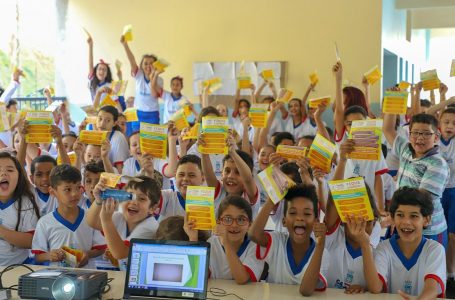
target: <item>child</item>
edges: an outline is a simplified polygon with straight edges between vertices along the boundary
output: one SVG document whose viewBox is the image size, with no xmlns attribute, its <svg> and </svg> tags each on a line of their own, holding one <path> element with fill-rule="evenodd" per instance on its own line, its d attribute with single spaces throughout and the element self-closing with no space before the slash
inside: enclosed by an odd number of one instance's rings
<svg viewBox="0 0 455 300">
<path fill-rule="evenodd" d="M 121 173 L 123 167 L 123 163 L 129 156 L 128 143 L 124 135 L 119 131 L 116 125 L 118 118 L 118 111 L 115 107 L 111 106 L 104 106 L 99 109 L 98 113 L 96 126 L 98 130 L 103 131 L 108 131 L 108 138 L 112 147 L 109 154 L 109 158 L 114 167 Z"/>
<path fill-rule="evenodd" d="M 178 215 L 181 216 L 185 216 L 185 203 L 187 187 L 190 186 L 201 186 L 204 182 L 204 177 L 202 173 L 201 159 L 195 155 L 185 155 L 178 162 L 176 176 L 175 175 L 177 191 L 169 189 L 163 189 L 161 192 L 160 213 L 160 221 L 170 216 Z"/>
<path fill-rule="evenodd" d="M 81 183 L 81 174 L 77 168 L 65 164 L 54 167 L 50 175 L 50 193 L 57 198 L 58 205 L 57 209 L 41 218 L 38 222 L 33 240 L 32 249 L 37 262 L 50 262 L 54 267 L 62 264 L 67 265 L 65 261 L 66 255 L 64 250 L 67 247 L 81 253 L 77 260 L 77 267 L 82 267 L 95 268 L 93 257 L 94 258 L 102 254 L 105 248 L 105 243 L 103 238 L 99 232 L 94 230 L 87 225 L 85 219 L 87 218 L 86 213 L 78 204 L 82 196 Z"/>
<path fill-rule="evenodd" d="M 392 293 L 399 293 L 404 298 L 409 300 L 411 296 L 419 296 L 419 299 L 434 299 L 438 297 L 444 297 L 444 286 L 446 275 L 445 251 L 443 246 L 436 242 L 422 236 L 423 230 L 430 223 L 433 210 L 432 197 L 429 193 L 421 189 L 402 187 L 394 193 L 390 210 L 398 235 L 380 243 L 373 255 L 369 243 L 369 238 L 365 231 L 365 221 L 357 220 L 353 225 L 354 233 L 361 242 L 365 276 L 369 291 L 373 293 L 387 292 Z"/>
<path fill-rule="evenodd" d="M 52 157 L 47 155 L 41 155 L 32 160 L 30 168 L 30 173 L 31 171 L 30 180 L 34 186 L 33 190 L 34 194 L 37 204 L 40 209 L 40 215 L 43 216 L 50 212 L 54 211 L 58 204 L 57 200 L 54 196 L 50 194 L 50 174 L 52 170 L 57 164 L 56 160 Z"/>
<path fill-rule="evenodd" d="M 33 234 L 35 230 L 37 222 L 40 216 L 38 206 L 35 201 L 33 193 L 31 193 L 29 184 L 24 170 L 21 166 L 17 159 L 6 152 L 0 152 L 0 220 L 2 221 L 0 225 L 0 265 L 7 266 L 13 264 L 20 264 L 25 262 L 29 255 L 29 250 L 32 245 Z"/>
<path fill-rule="evenodd" d="M 92 205 L 88 211 L 87 222 L 90 226 L 98 230 L 102 230 L 104 234 L 108 248 L 114 259 L 122 259 L 127 258 L 129 251 L 129 240 L 132 238 L 154 238 L 158 225 L 157 221 L 152 217 L 158 206 L 160 198 L 160 188 L 156 181 L 146 176 L 139 176 L 130 180 L 126 187 L 126 191 L 134 195 L 133 200 L 127 201 L 121 203 L 121 211 L 116 211 L 118 207 L 118 202 L 111 198 L 104 201 L 100 198 L 101 191 L 106 189 L 106 183 L 103 179 L 97 184 L 94 190 L 95 202 L 96 205 Z"/>
<path fill-rule="evenodd" d="M 251 108 L 251 102 L 246 99 L 240 98 L 240 89 L 237 89 L 235 105 L 232 115 L 233 128 L 240 136 L 242 139 L 244 131 L 243 120 L 248 117 L 250 108 Z M 248 137 L 250 142 L 254 141 L 253 140 L 254 134 L 254 128 L 249 125 L 248 132 Z M 252 95 L 252 102 L 255 103 L 254 96 L 254 85 L 251 85 Z"/>
<path fill-rule="evenodd" d="M 447 108 L 440 114 L 440 128 L 441 136 L 439 144 L 441 155 L 446 161 L 450 169 L 450 177 L 442 196 L 441 200 L 448 228 L 447 264 L 448 280 L 454 282 L 455 278 L 455 138 L 454 140 L 455 132 L 455 108 Z"/>
<path fill-rule="evenodd" d="M 84 173 L 83 180 L 84 185 L 83 187 L 85 192 L 82 201 L 80 205 L 84 210 L 88 210 L 93 202 L 94 202 L 95 198 L 93 191 L 95 187 L 98 183 L 101 177 L 101 173 L 105 172 L 103 162 L 100 160 L 96 162 L 95 161 L 91 161 L 85 165 L 84 169 Z"/>
<path fill-rule="evenodd" d="M 389 114 L 384 114 L 383 132 L 389 144 L 393 145 L 393 152 L 400 160 L 400 165 L 397 177 L 397 183 L 400 188 L 405 186 L 423 189 L 429 192 L 432 196 L 434 209 L 430 224 L 423 231 L 425 237 L 436 240 L 445 246 L 447 245 L 447 225 L 444 215 L 444 211 L 440 200 L 449 176 L 448 166 L 446 162 L 439 154 L 439 147 L 434 145 L 439 141 L 438 122 L 434 116 L 426 114 L 417 114 L 412 117 L 410 125 L 410 138 L 409 143 L 404 137 L 397 135 L 394 125 L 395 115 Z"/>
<path fill-rule="evenodd" d="M 325 247 L 329 254 L 329 261 L 331 268 L 330 272 L 327 277 L 327 282 L 329 287 L 334 288 L 345 289 L 345 292 L 350 294 L 363 293 L 366 288 L 366 283 L 363 270 L 363 261 L 360 242 L 353 234 L 353 229 L 350 223 L 341 223 L 341 220 L 331 195 L 329 195 L 326 208 L 325 223 L 328 228 Z M 366 188 L 370 204 L 373 210 L 374 220 L 366 222 L 365 231 L 369 237 L 369 244 L 375 248 L 379 244 L 381 228 L 378 221 L 379 213 L 373 196 L 367 184 Z M 347 154 L 349 148 L 345 142 L 340 148 L 340 159 L 333 176 L 333 180 L 340 180 L 344 179 L 344 172 L 347 162 Z"/>
<path fill-rule="evenodd" d="M 268 282 L 282 284 L 300 284 L 300 293 L 305 296 L 310 296 L 315 290 L 324 291 L 327 285 L 325 278 L 328 267 L 326 259 L 323 259 L 326 226 L 322 223 L 317 223 L 318 211 L 318 201 L 314 186 L 308 185 L 298 185 L 290 188 L 284 199 L 284 216 L 282 221 L 289 233 L 275 232 L 265 232 L 264 228 L 270 213 L 274 209 L 274 204 L 271 200 L 267 201 L 250 228 L 249 237 L 261 247 L 267 249 L 257 257 L 264 260 L 269 266 Z M 314 232 L 315 240 L 310 236 Z"/>
<path fill-rule="evenodd" d="M 77 135 L 73 132 L 69 132 L 71 133 L 63 134 L 62 137 L 62 141 L 67 153 L 73 151 L 73 146 L 76 140 L 77 140 Z"/>
<path fill-rule="evenodd" d="M 176 145 L 176 142 L 178 137 L 176 127 L 175 129 L 172 124 L 169 128 L 168 142 L 169 146 L 169 154 L 167 160 L 163 159 L 155 158 L 148 154 L 142 154 L 140 146 L 140 135 L 139 131 L 135 132 L 129 137 L 130 151 L 131 157 L 124 162 L 124 167 L 121 174 L 133 177 L 141 174 L 141 169 L 148 176 L 153 178 L 155 170 L 163 175 L 163 188 L 170 189 L 174 186 L 172 180 L 174 178 L 178 160 Z"/>
<path fill-rule="evenodd" d="M 227 195 L 234 195 L 241 196 L 248 200 L 251 206 L 253 206 L 253 216 L 255 216 L 259 210 L 258 191 L 255 181 L 252 175 L 253 165 L 253 160 L 247 153 L 235 149 L 235 142 L 231 134 L 229 136 L 227 142 L 229 148 L 228 153 L 223 160 L 223 169 L 221 177 L 221 184 L 216 177 L 208 154 L 202 154 L 202 169 L 208 186 L 216 188 L 215 193 L 215 210 L 217 210 L 220 203 Z M 203 133 L 198 140 L 199 143 L 204 143 Z"/>
<path fill-rule="evenodd" d="M 157 60 L 156 56 L 149 54 L 143 55 L 139 67 L 137 64 L 134 56 L 130 49 L 128 44 L 123 35 L 122 35 L 121 40 L 126 52 L 131 68 L 131 75 L 135 78 L 136 84 L 135 106 L 137 109 L 137 114 L 139 121 L 154 124 L 160 124 L 158 97 L 162 95 L 163 80 L 155 70 L 152 64 Z M 155 84 L 154 89 L 155 93 L 152 93 L 151 86 L 151 81 L 153 80 Z M 140 124 L 137 124 L 133 131 L 139 130 L 138 125 Z"/>
<path fill-rule="evenodd" d="M 171 118 L 173 114 L 183 107 L 183 105 L 187 104 L 189 105 L 190 103 L 186 96 L 182 95 L 181 91 L 183 87 L 183 78 L 179 76 L 171 78 L 171 92 L 164 91 L 162 96 L 164 104 L 163 117 L 163 124 L 166 124 Z M 154 87 L 152 85 L 152 90 Z"/>
<path fill-rule="evenodd" d="M 226 105 L 224 104 L 218 104 L 216 107 L 216 108 L 218 111 L 220 115 L 220 116 L 224 117 L 228 117 L 228 109 Z"/>
<path fill-rule="evenodd" d="M 256 253 L 260 252 L 260 248 L 254 243 L 250 241 L 247 234 L 252 220 L 252 212 L 251 207 L 248 202 L 244 198 L 237 196 L 227 196 L 221 203 L 218 209 L 217 216 L 217 225 L 218 235 L 213 235 L 207 240 L 211 244 L 210 263 L 210 278 L 215 279 L 224 279 L 235 280 L 237 284 L 244 284 L 250 282 L 259 282 L 264 268 L 264 261 L 256 260 Z M 198 230 L 192 229 L 197 225 L 195 220 L 186 220 L 185 229 L 191 241 L 198 241 Z"/>
<path fill-rule="evenodd" d="M 112 81 L 112 74 L 110 69 L 109 64 L 105 63 L 102 59 L 94 66 L 93 59 L 93 40 L 90 35 L 87 40 L 89 48 L 89 77 L 88 75 L 90 93 L 93 101 L 95 97 L 97 90 L 105 86 L 109 86 Z M 108 94 L 102 94 L 102 100 L 106 95 Z"/>
</svg>

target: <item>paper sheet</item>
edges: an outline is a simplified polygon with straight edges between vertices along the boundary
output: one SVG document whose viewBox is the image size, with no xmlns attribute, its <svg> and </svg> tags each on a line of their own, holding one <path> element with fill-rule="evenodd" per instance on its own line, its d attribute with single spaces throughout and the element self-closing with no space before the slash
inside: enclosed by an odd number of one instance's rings
<svg viewBox="0 0 455 300">
<path fill-rule="evenodd" d="M 382 149 L 381 145 L 382 141 L 382 130 L 383 120 L 379 119 L 373 119 L 371 120 L 360 120 L 352 121 L 350 136 L 354 141 L 355 145 L 354 147 L 354 151 L 347 156 L 351 159 L 364 160 L 379 160 L 382 155 Z"/>
<path fill-rule="evenodd" d="M 236 62 L 235 65 L 235 72 L 236 78 L 243 76 L 249 76 L 252 84 L 255 84 L 257 88 L 258 78 L 258 73 L 256 65 L 254 62 Z M 246 96 L 251 95 L 251 90 L 249 89 L 245 89 L 240 91 L 240 95 L 242 95 Z M 241 73 L 243 69 L 244 73 Z"/>
<path fill-rule="evenodd" d="M 202 91 L 200 88 L 201 82 L 210 78 L 214 77 L 214 74 L 212 66 L 209 62 L 195 62 L 197 63 L 193 63 L 193 86 L 194 94 L 198 96 L 199 95 L 201 95 Z"/>
<path fill-rule="evenodd" d="M 227 135 L 228 135 L 229 123 L 227 117 L 202 117 L 202 132 L 204 135 L 204 140 L 206 144 L 204 146 L 200 144 L 198 145 L 198 149 L 200 153 L 207 154 L 227 154 L 228 150 L 226 143 Z"/>
<path fill-rule="evenodd" d="M 290 160 L 297 160 L 306 157 L 307 153 L 307 148 L 305 147 L 292 146 L 284 145 L 278 145 L 276 152 L 280 157 Z"/>
<path fill-rule="evenodd" d="M 213 230 L 216 224 L 215 218 L 214 203 L 215 189 L 214 187 L 194 186 L 188 186 L 187 189 L 185 204 L 185 209 L 189 216 L 187 217 L 191 220 L 195 220 L 195 229 L 200 230 Z"/>
<path fill-rule="evenodd" d="M 383 113 L 398 114 L 404 115 L 407 111 L 407 108 L 408 92 L 406 91 L 386 91 L 384 97 L 382 108 Z"/>
<path fill-rule="evenodd" d="M 149 154 L 156 158 L 167 159 L 167 141 L 168 127 L 165 125 L 157 125 L 146 123 L 140 122 L 140 144 L 141 152 L 145 154 Z"/>
<path fill-rule="evenodd" d="M 378 66 L 377 65 L 365 73 L 364 74 L 365 77 L 370 85 L 372 85 L 379 81 L 380 80 L 382 76 L 381 71 L 380 71 Z"/>
<path fill-rule="evenodd" d="M 309 102 L 309 107 L 312 108 L 318 108 L 319 104 L 324 103 L 328 105 L 331 101 L 331 97 L 329 96 L 325 96 L 323 97 L 310 99 Z"/>
<path fill-rule="evenodd" d="M 26 117 L 25 119 L 29 125 L 28 132 L 26 135 L 26 143 L 52 143 L 53 139 L 50 133 L 51 127 L 53 123 L 53 117 L 52 112 L 44 111 L 32 111 L 26 113 Z"/>
<path fill-rule="evenodd" d="M 440 81 L 437 75 L 437 73 L 436 69 L 432 69 L 434 70 L 430 70 L 423 72 L 421 72 L 420 77 L 423 86 L 423 90 L 426 91 L 437 89 L 438 89 L 440 85 Z"/>
<path fill-rule="evenodd" d="M 260 181 L 272 202 L 275 204 L 282 200 L 287 193 L 289 188 L 295 185 L 295 182 L 293 181 L 281 171 L 276 165 L 271 165 L 258 174 L 258 177 Z"/>
<path fill-rule="evenodd" d="M 329 173 L 331 169 L 331 164 L 333 155 L 336 150 L 336 146 L 330 141 L 325 138 L 321 135 L 317 134 L 312 144 L 308 153 L 308 157 L 310 160 L 310 165 L 314 168 L 318 168 L 327 173 Z"/>
<path fill-rule="evenodd" d="M 81 142 L 85 144 L 100 145 L 104 142 L 103 141 L 107 139 L 107 131 L 98 131 L 82 130 L 80 133 L 79 138 Z"/>
<path fill-rule="evenodd" d="M 267 124 L 268 110 L 268 104 L 252 104 L 252 105 L 249 111 L 249 117 L 251 120 L 251 126 L 255 127 L 256 128 L 265 128 Z"/>
</svg>

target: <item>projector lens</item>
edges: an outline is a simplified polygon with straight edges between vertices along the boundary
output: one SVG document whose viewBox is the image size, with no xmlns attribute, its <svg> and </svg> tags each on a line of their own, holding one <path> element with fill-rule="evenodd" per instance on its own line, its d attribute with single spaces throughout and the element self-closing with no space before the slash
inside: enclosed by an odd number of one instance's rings
<svg viewBox="0 0 455 300">
<path fill-rule="evenodd" d="M 71 292 L 73 288 L 73 284 L 72 283 L 68 283 L 63 286 L 63 290 L 65 293 L 69 293 Z"/>
</svg>

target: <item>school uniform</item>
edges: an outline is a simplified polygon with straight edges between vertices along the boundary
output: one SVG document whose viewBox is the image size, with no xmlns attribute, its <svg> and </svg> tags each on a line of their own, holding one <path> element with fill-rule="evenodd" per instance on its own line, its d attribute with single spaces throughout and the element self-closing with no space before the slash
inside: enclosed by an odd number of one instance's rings
<svg viewBox="0 0 455 300">
<path fill-rule="evenodd" d="M 301 138 L 304 136 L 309 135 L 315 136 L 317 132 L 317 127 L 315 123 L 307 116 L 306 117 L 302 119 L 301 123 L 294 125 L 292 116 L 288 113 L 287 117 L 283 120 L 284 126 L 284 131 L 291 133 L 293 135 L 296 142 Z"/>
<path fill-rule="evenodd" d="M 94 78 L 96 76 L 95 72 L 91 72 L 88 77 L 88 87 L 90 91 L 92 102 L 94 101 L 96 94 L 96 92 L 100 89 L 104 87 L 110 87 L 111 83 L 112 82 L 102 82 L 98 83 L 94 91 L 91 87 L 91 82 Z M 107 95 L 106 93 L 102 93 L 100 98 L 100 102 L 101 104 Z"/>
<path fill-rule="evenodd" d="M 40 216 L 43 216 L 49 213 L 54 211 L 57 208 L 58 204 L 57 198 L 49 193 L 45 193 L 41 192 L 38 188 L 34 187 L 32 191 L 34 195 L 36 204 L 37 204 L 40 211 Z"/>
<path fill-rule="evenodd" d="M 244 127 L 239 115 L 235 116 L 237 117 L 232 116 L 232 127 L 239 135 L 241 139 L 243 139 Z M 248 138 L 251 144 L 253 142 L 255 129 L 251 126 L 248 129 Z"/>
<path fill-rule="evenodd" d="M 42 217 L 38 222 L 32 244 L 32 253 L 37 254 L 41 254 L 55 249 L 59 249 L 64 246 L 79 250 L 86 252 L 92 249 L 106 249 L 105 241 L 100 232 L 90 227 L 86 222 L 86 214 L 84 210 L 78 207 L 79 211 L 78 217 L 73 224 L 60 215 L 57 210 Z M 85 268 L 95 268 L 95 259 L 91 258 Z M 51 262 L 50 266 L 64 266 L 65 264 L 61 262 Z"/>
<path fill-rule="evenodd" d="M 168 122 L 171 118 L 174 113 L 181 109 L 182 105 L 189 102 L 188 98 L 184 95 L 180 95 L 180 97 L 176 97 L 171 93 L 167 91 L 164 91 L 162 96 L 163 102 L 164 102 L 162 123 L 164 124 Z"/>
<path fill-rule="evenodd" d="M 217 236 L 212 236 L 207 240 L 211 244 L 210 255 L 210 262 L 209 267 L 211 279 L 225 279 L 230 280 L 234 279 L 229 266 L 224 248 L 219 237 Z M 237 256 L 250 276 L 250 281 L 255 282 L 259 281 L 264 268 L 264 261 L 256 259 L 256 252 L 260 251 L 260 247 L 245 236 L 245 239 L 237 252 Z"/>
<path fill-rule="evenodd" d="M 29 257 L 29 249 L 20 248 L 12 245 L 4 239 L 0 239 L 0 265 L 7 266 L 12 264 L 23 263 Z M 18 230 L 20 232 L 26 232 L 33 236 L 38 219 L 32 204 L 29 198 L 22 196 L 22 208 Z M 11 199 L 6 202 L 0 202 L 0 224 L 4 227 L 10 230 L 16 230 L 18 204 L 15 199 Z"/>
<path fill-rule="evenodd" d="M 135 105 L 137 109 L 137 113 L 139 122 L 144 122 L 154 124 L 159 124 L 160 122 L 158 97 L 154 97 L 151 92 L 150 82 L 149 78 L 146 78 L 141 68 L 139 68 L 134 75 L 132 74 L 135 79 L 136 86 Z M 157 82 L 158 86 L 163 87 L 163 81 L 161 77 L 158 77 Z M 139 130 L 139 125 L 136 130 L 134 124 L 133 125 L 134 131 Z"/>
<path fill-rule="evenodd" d="M 109 158 L 111 162 L 114 166 L 118 164 L 123 164 L 125 160 L 127 160 L 130 155 L 129 152 L 129 146 L 127 141 L 125 137 L 120 131 L 115 130 L 108 134 L 111 146 L 111 149 L 109 153 Z"/>
<path fill-rule="evenodd" d="M 383 291 L 390 293 L 398 293 L 398 289 L 410 295 L 416 296 L 421 294 L 423 290 L 425 280 L 430 278 L 435 280 L 438 284 L 438 297 L 444 297 L 446 278 L 446 266 L 445 251 L 443 246 L 435 241 L 423 237 L 421 242 L 410 259 L 407 259 L 398 245 L 398 235 L 381 242 L 374 253 L 375 262 L 379 277 L 383 284 Z"/>
<path fill-rule="evenodd" d="M 310 237 L 310 245 L 299 265 L 295 263 L 290 239 L 288 233 L 275 232 L 265 233 L 268 237 L 268 242 L 265 251 L 261 252 L 258 258 L 264 260 L 269 266 L 269 270 L 267 282 L 271 283 L 300 285 L 303 277 L 315 250 L 315 241 Z M 327 252 L 324 248 L 324 253 L 322 258 L 318 281 L 315 291 L 324 291 L 327 287 L 326 275 L 328 270 L 327 256 Z"/>
<path fill-rule="evenodd" d="M 441 203 L 444 210 L 444 213 L 448 228 L 448 233 L 455 233 L 455 138 L 450 138 L 452 139 L 446 141 L 441 136 L 439 146 L 440 153 L 447 163 L 450 171 L 449 174 L 449 178 L 441 199 Z"/>
<path fill-rule="evenodd" d="M 151 216 L 143 220 L 130 232 L 128 230 L 127 224 L 122 212 L 115 212 L 112 217 L 112 220 L 121 238 L 125 244 L 129 246 L 129 242 L 132 238 L 153 239 L 158 228 L 158 223 L 155 218 Z"/>
<path fill-rule="evenodd" d="M 364 275 L 363 259 L 361 249 L 353 249 L 346 239 L 346 227 L 339 222 L 329 233 L 328 231 L 325 242 L 325 248 L 328 252 L 329 256 L 327 257 L 330 267 L 330 272 L 327 273 L 327 283 L 329 288 L 347 289 L 352 285 L 359 285 L 366 288 L 366 281 Z M 381 229 L 379 222 L 376 222 L 370 237 L 370 244 L 374 249 L 379 245 Z"/>
<path fill-rule="evenodd" d="M 168 217 L 173 216 L 185 216 L 186 213 L 185 208 L 185 199 L 180 192 L 169 189 L 163 189 L 161 192 L 161 196 L 159 204 L 159 216 L 158 221 L 160 222 Z"/>
</svg>

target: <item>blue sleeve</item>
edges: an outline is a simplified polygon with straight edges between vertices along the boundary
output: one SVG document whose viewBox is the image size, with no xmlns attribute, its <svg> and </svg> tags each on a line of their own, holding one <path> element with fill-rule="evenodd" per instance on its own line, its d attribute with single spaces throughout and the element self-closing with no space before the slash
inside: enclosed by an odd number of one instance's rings
<svg viewBox="0 0 455 300">
<path fill-rule="evenodd" d="M 123 111 L 126 110 L 126 104 L 124 96 L 122 96 L 124 95 L 120 96 L 119 95 L 118 100 L 121 106 Z"/>
</svg>

